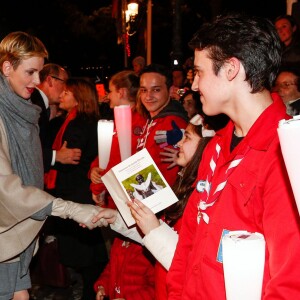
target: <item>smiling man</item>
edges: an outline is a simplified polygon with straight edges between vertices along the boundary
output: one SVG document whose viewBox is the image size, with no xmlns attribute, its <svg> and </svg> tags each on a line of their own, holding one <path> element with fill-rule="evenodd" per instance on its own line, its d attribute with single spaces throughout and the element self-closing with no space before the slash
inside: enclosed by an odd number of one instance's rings
<svg viewBox="0 0 300 300">
<path fill-rule="evenodd" d="M 172 83 L 171 74 L 169 70 L 165 67 L 157 64 L 153 64 L 145 67 L 142 72 L 140 79 L 140 87 L 138 103 L 138 108 L 141 114 L 145 115 L 148 119 L 137 147 L 137 151 L 145 148 L 148 150 L 152 157 L 169 184 L 173 184 L 178 170 L 178 166 L 168 170 L 168 164 L 161 161 L 160 151 L 162 152 L 163 147 L 173 147 L 182 137 L 182 130 L 184 130 L 187 124 L 187 114 L 180 103 L 178 101 L 170 100 L 169 90 Z M 155 138 L 159 132 L 165 132 L 167 136 L 165 145 L 157 143 Z"/>
<path fill-rule="evenodd" d="M 269 93 L 281 63 L 281 54 L 280 41 L 273 25 L 267 19 L 235 15 L 218 18 L 213 24 L 205 24 L 195 35 L 190 44 L 195 52 L 195 78 L 191 89 L 200 92 L 204 112 L 208 115 L 227 114 L 231 119 L 225 128 L 219 130 L 205 149 L 199 168 L 196 182 L 200 183 L 191 195 L 185 210 L 176 251 L 168 276 L 168 299 L 211 299 L 226 300 L 221 242 L 225 232 L 240 230 L 263 233 L 266 243 L 265 267 L 262 285 L 262 299 L 300 299 L 300 267 L 299 256 L 300 250 L 299 217 L 281 153 L 277 130 L 279 120 L 289 118 L 285 111 L 285 107 L 278 95 Z"/>
</svg>

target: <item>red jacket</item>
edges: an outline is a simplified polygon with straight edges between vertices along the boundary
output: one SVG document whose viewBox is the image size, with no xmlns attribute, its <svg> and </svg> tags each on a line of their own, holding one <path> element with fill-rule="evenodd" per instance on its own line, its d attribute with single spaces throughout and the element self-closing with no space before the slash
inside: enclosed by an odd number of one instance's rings
<svg viewBox="0 0 300 300">
<path fill-rule="evenodd" d="M 275 93 L 273 97 L 274 103 L 267 108 L 256 121 L 247 135 L 230 154 L 230 144 L 234 126 L 231 121 L 224 129 L 220 130 L 206 148 L 199 169 L 198 180 L 206 181 L 210 160 L 215 151 L 217 141 L 221 147 L 221 151 L 211 183 L 211 190 L 214 191 L 217 185 L 221 182 L 220 176 L 235 156 L 249 146 L 250 150 L 228 178 L 227 183 L 216 203 L 205 211 L 210 219 L 208 225 L 201 219 L 198 226 L 197 218 L 200 193 L 195 190 L 191 196 L 184 213 L 179 240 L 173 261 L 167 278 L 168 286 L 168 299 L 215 299 L 219 300 L 226 299 L 222 262 L 218 253 L 223 230 L 246 230 L 250 232 L 259 232 L 264 235 L 266 242 L 266 253 L 265 268 L 262 295 L 262 299 L 300 299 L 300 263 L 299 256 L 300 250 L 299 217 L 282 157 L 277 133 L 278 121 L 288 117 L 285 112 L 285 107 L 281 99 Z"/>
<path fill-rule="evenodd" d="M 98 292 L 98 286 L 103 286 L 107 295 L 112 299 L 119 298 L 123 298 L 127 300 L 154 300 L 154 265 L 153 267 L 154 260 L 149 252 L 140 245 L 131 242 L 127 248 L 125 242 L 119 238 L 115 238 L 110 253 L 110 261 L 94 285 L 94 290 Z"/>
<path fill-rule="evenodd" d="M 146 148 L 152 157 L 154 161 L 170 186 L 175 182 L 177 174 L 179 171 L 179 167 L 174 167 L 171 169 L 167 169 L 170 163 L 161 162 L 161 157 L 160 152 L 163 152 L 163 148 L 161 148 L 161 145 L 156 143 L 154 139 L 157 131 L 167 131 L 172 130 L 172 121 L 175 121 L 177 125 L 180 129 L 185 129 L 187 125 L 187 121 L 186 116 L 181 104 L 177 101 L 170 101 L 170 103 L 157 115 L 152 119 L 148 121 L 143 130 L 143 133 L 139 139 L 137 149 L 138 151 L 144 148 Z"/>
</svg>

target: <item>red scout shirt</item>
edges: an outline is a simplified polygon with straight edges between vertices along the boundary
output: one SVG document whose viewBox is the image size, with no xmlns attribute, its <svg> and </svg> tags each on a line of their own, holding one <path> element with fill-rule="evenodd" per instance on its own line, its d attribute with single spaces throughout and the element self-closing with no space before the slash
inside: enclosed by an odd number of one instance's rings
<svg viewBox="0 0 300 300">
<path fill-rule="evenodd" d="M 281 153 L 277 130 L 279 120 L 289 118 L 285 112 L 285 106 L 277 94 L 271 94 L 274 102 L 261 114 L 248 133 L 232 152 L 229 151 L 234 124 L 230 122 L 224 129 L 220 130 L 206 148 L 199 168 L 198 181 L 205 181 L 209 172 L 209 163 L 218 142 L 221 147 L 221 151 L 211 183 L 211 191 L 215 190 L 229 164 L 237 154 L 242 153 L 247 147 L 251 147 L 243 159 L 229 177 L 225 187 L 214 205 L 205 210 L 209 218 L 208 224 L 201 218 L 199 225 L 197 221 L 200 193 L 195 190 L 192 194 L 186 208 L 183 218 L 179 240 L 173 261 L 167 278 L 168 288 L 168 299 L 206 299 L 226 300 L 220 241 L 225 230 L 243 230 L 262 233 L 266 241 L 266 254 L 262 296 L 263 300 L 286 299 L 300 299 L 300 262 L 299 258 L 300 248 L 299 217 Z"/>
</svg>

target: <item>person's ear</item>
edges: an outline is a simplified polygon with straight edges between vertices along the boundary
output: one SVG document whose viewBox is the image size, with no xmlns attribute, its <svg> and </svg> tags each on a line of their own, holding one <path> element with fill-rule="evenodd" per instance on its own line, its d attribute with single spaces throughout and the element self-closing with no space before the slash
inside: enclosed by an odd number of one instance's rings
<svg viewBox="0 0 300 300">
<path fill-rule="evenodd" d="M 53 79 L 49 74 L 46 78 L 46 81 L 51 88 L 53 85 Z"/>
<path fill-rule="evenodd" d="M 9 77 L 11 72 L 13 68 L 12 64 L 8 61 L 4 61 L 2 67 L 2 71 L 5 77 Z"/>
<path fill-rule="evenodd" d="M 233 57 L 232 57 L 226 61 L 225 66 L 226 75 L 228 80 L 230 81 L 234 79 L 238 74 L 240 70 L 240 62 L 237 58 Z"/>
<path fill-rule="evenodd" d="M 120 96 L 120 100 L 121 99 L 127 98 L 127 89 L 125 88 L 121 88 L 118 90 Z"/>
</svg>

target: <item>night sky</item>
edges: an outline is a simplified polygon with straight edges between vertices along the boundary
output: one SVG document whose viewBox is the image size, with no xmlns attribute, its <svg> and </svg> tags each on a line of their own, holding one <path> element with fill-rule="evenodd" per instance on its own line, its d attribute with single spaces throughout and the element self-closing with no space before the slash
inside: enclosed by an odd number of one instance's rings
<svg viewBox="0 0 300 300">
<path fill-rule="evenodd" d="M 118 71 L 124 67 L 124 53 L 122 45 L 117 45 L 117 37 L 116 22 L 111 16 L 111 0 L 54 0 L 48 1 L 32 0 L 24 1 L 2 1 L 0 11 L 0 39 L 12 31 L 20 30 L 28 32 L 37 36 L 44 42 L 50 54 L 50 61 L 68 67 L 71 71 L 79 74 L 82 70 L 90 67 L 89 72 L 93 77 L 95 72 L 100 77 L 112 72 Z M 182 20 L 182 49 L 184 57 L 188 57 L 192 55 L 187 46 L 187 42 L 204 21 L 209 21 L 217 14 L 224 12 L 239 11 L 266 17 L 274 20 L 276 16 L 285 13 L 285 0 L 193 0 L 181 0 L 183 4 L 181 12 Z M 171 0 L 153 0 L 153 18 L 152 61 L 169 65 L 171 61 L 170 55 L 172 51 L 172 13 Z M 142 41 L 144 29 L 144 24 L 146 20 L 145 1 L 139 0 L 141 10 L 137 26 L 137 33 L 130 38 L 132 57 L 128 58 L 129 66 L 133 56 L 144 55 L 144 42 Z"/>
</svg>

